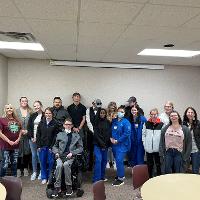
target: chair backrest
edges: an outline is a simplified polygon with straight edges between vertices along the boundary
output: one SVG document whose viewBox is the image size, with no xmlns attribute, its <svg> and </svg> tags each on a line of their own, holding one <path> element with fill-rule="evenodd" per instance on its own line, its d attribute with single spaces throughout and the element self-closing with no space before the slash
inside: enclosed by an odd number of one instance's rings
<svg viewBox="0 0 200 200">
<path fill-rule="evenodd" d="M 93 192 L 94 200 L 105 200 L 106 198 L 105 191 L 105 187 L 104 182 L 105 181 L 101 180 L 96 182 L 93 184 Z"/>
<path fill-rule="evenodd" d="M 134 189 L 136 189 L 142 186 L 149 178 L 148 168 L 147 165 L 143 164 L 144 165 L 137 165 L 132 168 L 132 177 L 133 185 Z"/>
<path fill-rule="evenodd" d="M 7 193 L 6 200 L 21 200 L 22 187 L 22 183 L 20 178 L 15 177 L 11 176 L 4 176 L 6 177 L 2 177 L 1 182 L 4 186 L 6 189 Z"/>
</svg>

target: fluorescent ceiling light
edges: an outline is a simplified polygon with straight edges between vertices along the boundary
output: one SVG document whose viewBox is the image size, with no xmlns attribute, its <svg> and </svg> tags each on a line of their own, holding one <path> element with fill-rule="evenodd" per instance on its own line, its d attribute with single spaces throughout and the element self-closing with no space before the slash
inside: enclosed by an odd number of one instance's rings
<svg viewBox="0 0 200 200">
<path fill-rule="evenodd" d="M 121 68 L 138 69 L 152 69 L 159 70 L 164 69 L 164 67 L 163 65 L 159 65 L 143 64 L 134 64 L 116 63 L 110 63 L 92 62 L 78 62 L 68 61 L 50 60 L 50 65 L 55 66 L 69 66 L 74 67 L 72 66 L 79 67 L 88 67 L 105 68 Z"/>
<path fill-rule="evenodd" d="M 18 42 L 14 42 L 0 41 L 0 49 L 7 49 L 22 50 L 27 50 L 40 51 L 44 51 L 44 49 L 40 43 L 30 43 Z"/>
<path fill-rule="evenodd" d="M 161 56 L 178 57 L 190 57 L 195 56 L 200 54 L 200 51 L 196 51 L 182 50 L 177 50 L 161 49 L 146 49 L 142 50 L 139 54 L 138 52 L 138 55 L 153 56 Z"/>
</svg>

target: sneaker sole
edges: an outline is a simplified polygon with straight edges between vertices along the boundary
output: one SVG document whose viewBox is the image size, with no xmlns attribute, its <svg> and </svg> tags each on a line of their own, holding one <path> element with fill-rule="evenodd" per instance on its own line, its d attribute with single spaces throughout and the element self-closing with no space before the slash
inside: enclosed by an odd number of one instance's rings
<svg viewBox="0 0 200 200">
<path fill-rule="evenodd" d="M 66 196 L 70 196 L 74 193 L 73 192 L 70 194 L 65 194 Z"/>
<path fill-rule="evenodd" d="M 118 185 L 116 185 L 112 184 L 112 186 L 116 187 L 124 185 L 124 182 Z"/>
</svg>

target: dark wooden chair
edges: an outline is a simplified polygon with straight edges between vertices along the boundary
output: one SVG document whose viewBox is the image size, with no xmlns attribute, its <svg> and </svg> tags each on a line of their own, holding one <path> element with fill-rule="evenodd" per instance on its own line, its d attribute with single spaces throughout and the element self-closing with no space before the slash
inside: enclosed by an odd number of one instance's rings
<svg viewBox="0 0 200 200">
<path fill-rule="evenodd" d="M 11 176 L 4 176 L 6 177 L 2 177 L 1 182 L 4 186 L 6 189 L 7 193 L 6 200 L 21 200 L 22 187 L 22 183 L 20 178 L 15 177 Z"/>
<path fill-rule="evenodd" d="M 134 190 L 138 189 L 139 192 L 137 194 L 135 199 L 139 199 L 140 198 L 141 200 L 141 194 L 140 189 L 141 187 L 149 178 L 148 168 L 147 165 L 143 164 L 144 165 L 137 165 L 132 168 L 132 181 Z"/>
<path fill-rule="evenodd" d="M 96 182 L 93 184 L 93 194 L 94 200 L 104 200 L 106 199 L 105 188 L 104 182 L 105 181 L 101 180 Z"/>
</svg>

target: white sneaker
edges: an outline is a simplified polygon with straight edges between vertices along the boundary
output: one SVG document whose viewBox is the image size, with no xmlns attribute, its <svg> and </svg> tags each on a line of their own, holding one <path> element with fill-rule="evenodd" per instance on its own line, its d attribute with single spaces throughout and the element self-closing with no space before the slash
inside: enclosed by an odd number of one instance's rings
<svg viewBox="0 0 200 200">
<path fill-rule="evenodd" d="M 32 176 L 31 174 L 31 181 L 34 181 L 36 178 L 36 174 L 37 176 L 36 172 L 33 172 Z"/>
<path fill-rule="evenodd" d="M 21 177 L 22 176 L 21 171 L 20 169 L 17 169 L 17 177 Z"/>
<path fill-rule="evenodd" d="M 110 168 L 110 164 L 111 163 L 107 162 L 106 167 L 107 169 Z"/>
<path fill-rule="evenodd" d="M 24 171 L 24 176 L 29 176 L 29 173 L 27 168 L 25 168 Z"/>
<path fill-rule="evenodd" d="M 41 170 L 37 179 L 40 180 L 41 180 Z"/>
<path fill-rule="evenodd" d="M 46 178 L 45 180 L 44 178 L 41 183 L 44 184 L 48 183 L 47 182 Z"/>
<path fill-rule="evenodd" d="M 117 170 L 116 163 L 117 162 L 113 162 L 113 166 L 114 170 Z"/>
</svg>

